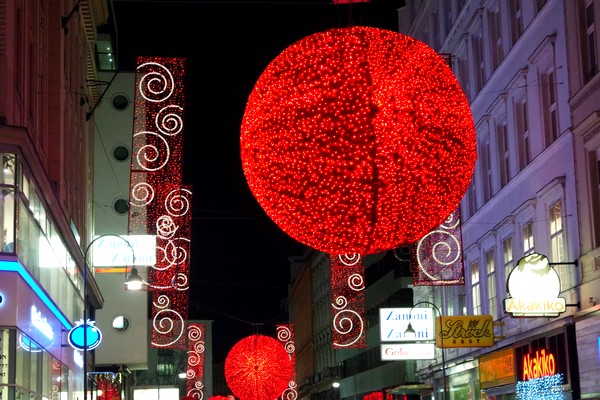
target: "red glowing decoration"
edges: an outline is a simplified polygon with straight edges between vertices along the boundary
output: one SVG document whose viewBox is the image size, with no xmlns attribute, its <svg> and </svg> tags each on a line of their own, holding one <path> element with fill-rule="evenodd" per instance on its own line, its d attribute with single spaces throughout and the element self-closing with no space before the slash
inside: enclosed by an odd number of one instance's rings
<svg viewBox="0 0 600 400">
<path fill-rule="evenodd" d="M 332 254 L 372 254 L 415 242 L 446 219 L 457 207 L 471 179 L 476 158 L 475 131 L 468 101 L 446 62 L 426 44 L 395 32 L 367 27 L 350 27 L 313 34 L 290 46 L 271 62 L 258 80 L 249 98 L 241 129 L 241 154 L 243 167 L 250 189 L 270 218 L 285 232 L 305 245 Z"/>
<path fill-rule="evenodd" d="M 238 342 L 230 351 L 225 362 L 225 376 L 228 386 L 235 395 L 242 400 L 276 400 L 288 386 L 292 373 L 292 364 L 288 353 L 282 344 L 275 339 L 261 335 L 252 335 Z"/>
</svg>

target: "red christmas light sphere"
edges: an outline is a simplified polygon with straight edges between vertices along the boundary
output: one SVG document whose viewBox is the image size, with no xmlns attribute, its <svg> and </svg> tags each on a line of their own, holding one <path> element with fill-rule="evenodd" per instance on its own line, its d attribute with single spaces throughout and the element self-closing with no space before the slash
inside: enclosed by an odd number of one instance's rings
<svg viewBox="0 0 600 400">
<path fill-rule="evenodd" d="M 308 36 L 287 48 L 269 64 L 258 80 L 249 97 L 241 128 L 241 154 L 243 169 L 251 191 L 271 219 L 287 234 L 310 247 L 332 254 L 358 253 L 371 254 L 415 242 L 446 219 L 457 207 L 472 177 L 476 158 L 476 136 L 468 101 L 445 60 L 424 43 L 395 32 L 369 27 L 352 27 L 325 31 Z"/>
<path fill-rule="evenodd" d="M 292 375 L 292 364 L 289 355 L 281 343 L 275 339 L 262 335 L 252 335 L 237 342 L 227 355 L 225 363 L 225 376 L 227 383 L 233 394 L 242 400 L 276 400 L 288 386 Z"/>
</svg>

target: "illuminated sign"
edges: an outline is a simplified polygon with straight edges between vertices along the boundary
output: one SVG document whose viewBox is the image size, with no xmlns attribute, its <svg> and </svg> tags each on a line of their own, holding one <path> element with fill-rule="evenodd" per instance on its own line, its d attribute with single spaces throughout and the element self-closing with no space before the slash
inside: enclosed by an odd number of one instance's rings
<svg viewBox="0 0 600 400">
<path fill-rule="evenodd" d="M 69 331 L 73 326 L 60 310 L 48 296 L 45 291 L 41 288 L 37 282 L 23 266 L 19 262 L 13 261 L 0 261 L 0 271 L 17 272 L 44 304 L 61 323 Z"/>
<path fill-rule="evenodd" d="M 479 358 L 479 376 L 481 389 L 515 383 L 516 379 L 514 353 L 512 347 L 504 350 L 484 355 Z"/>
<path fill-rule="evenodd" d="M 36 343 L 26 336 L 19 334 L 18 337 L 18 341 L 19 345 L 23 350 L 34 353 L 41 352 L 42 348 Z"/>
<path fill-rule="evenodd" d="M 532 253 L 520 259 L 517 265 L 511 272 L 508 278 L 508 285 L 509 297 L 504 300 L 505 312 L 515 317 L 555 317 L 566 311 L 566 302 L 564 298 L 559 298 L 560 288 L 559 276 L 551 266 L 547 257 L 538 253 Z"/>
<path fill-rule="evenodd" d="M 70 331 L 68 335 L 69 344 L 75 349 L 88 351 L 94 349 L 101 343 L 102 337 L 101 331 L 95 326 L 95 321 L 90 321 L 89 318 L 87 322 L 84 326 L 83 320 L 78 321 L 74 327 Z"/>
<path fill-rule="evenodd" d="M 31 308 L 31 324 L 47 338 L 52 342 L 54 341 L 54 332 L 51 326 L 48 322 L 46 317 L 42 316 L 42 313 L 33 305 Z"/>
<path fill-rule="evenodd" d="M 554 355 L 550 352 L 546 352 L 546 349 L 542 349 L 535 352 L 535 355 L 525 354 L 523 357 L 523 364 L 522 380 L 525 381 L 540 378 L 546 376 L 551 376 L 556 374 L 556 364 Z"/>
<path fill-rule="evenodd" d="M 422 360 L 435 359 L 435 347 L 433 343 L 403 343 L 401 344 L 381 344 L 381 360 Z"/>
<path fill-rule="evenodd" d="M 380 338 L 382 342 L 423 341 L 435 340 L 433 336 L 434 332 L 433 325 L 434 321 L 432 308 L 380 308 Z M 409 321 L 415 333 L 406 333 Z"/>
<path fill-rule="evenodd" d="M 95 267 L 113 267 L 138 266 L 152 266 L 156 264 L 156 236 L 152 235 L 146 235 L 116 236 L 109 235 L 102 237 L 95 237 L 99 238 L 94 244 L 92 256 L 92 262 Z M 133 259 L 135 253 L 135 263 Z"/>
<path fill-rule="evenodd" d="M 477 315 L 473 316 L 450 316 L 438 317 L 436 320 L 436 344 L 438 347 L 451 348 L 477 347 L 488 347 L 493 346 L 494 342 L 493 325 L 493 319 L 491 315 Z"/>
</svg>

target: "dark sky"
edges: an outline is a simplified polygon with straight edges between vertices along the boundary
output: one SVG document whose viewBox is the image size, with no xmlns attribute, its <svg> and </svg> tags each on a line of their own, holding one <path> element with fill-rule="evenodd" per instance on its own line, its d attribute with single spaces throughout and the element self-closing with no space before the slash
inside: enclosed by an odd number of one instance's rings
<svg viewBox="0 0 600 400">
<path fill-rule="evenodd" d="M 193 186 L 193 216 L 190 299 L 190 319 L 213 319 L 214 355 L 217 361 L 223 359 L 233 344 L 252 333 L 270 334 L 274 324 L 286 321 L 279 303 L 286 297 L 289 280 L 289 263 L 286 257 L 301 255 L 304 247 L 289 237 L 274 224 L 260 207 L 248 188 L 241 165 L 239 146 L 240 127 L 247 99 L 256 81 L 268 63 L 288 46 L 310 34 L 331 28 L 360 24 L 398 31 L 396 8 L 402 2 L 393 0 L 373 0 L 374 3 L 337 6 L 328 0 L 296 1 L 277 0 L 273 1 L 170 1 L 113 0 L 115 26 L 120 69 L 128 71 L 134 70 L 136 56 L 184 57 L 187 61 L 186 92 L 184 182 Z"/>
</svg>

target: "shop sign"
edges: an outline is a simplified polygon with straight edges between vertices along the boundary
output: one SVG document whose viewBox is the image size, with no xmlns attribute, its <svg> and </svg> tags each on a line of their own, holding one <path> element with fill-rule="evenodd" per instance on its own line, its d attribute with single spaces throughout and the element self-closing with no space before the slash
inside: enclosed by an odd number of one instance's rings
<svg viewBox="0 0 600 400">
<path fill-rule="evenodd" d="M 89 351 L 94 349 L 102 342 L 102 335 L 100 330 L 95 326 L 95 322 L 88 319 L 85 325 L 82 320 L 78 321 L 74 327 L 69 331 L 68 338 L 69 344 L 75 349 Z"/>
<path fill-rule="evenodd" d="M 538 253 L 532 253 L 520 259 L 517 265 L 511 272 L 508 278 L 508 285 L 509 297 L 504 300 L 505 312 L 510 314 L 514 317 L 555 317 L 566 311 L 566 300 L 557 296 L 560 292 L 560 283 L 559 276 L 550 264 L 547 257 Z"/>
<path fill-rule="evenodd" d="M 0 329 L 0 384 L 7 384 L 8 382 L 9 358 L 8 359 L 9 349 L 9 329 Z"/>
<path fill-rule="evenodd" d="M 556 364 L 554 355 L 545 349 L 542 349 L 535 352 L 535 355 L 529 354 L 525 354 L 523 358 L 522 371 L 523 369 L 522 377 L 522 381 L 526 381 L 556 374 Z"/>
<path fill-rule="evenodd" d="M 433 308 L 380 308 L 380 338 L 382 342 L 423 341 L 428 341 L 433 340 L 434 327 Z M 414 332 L 406 333 L 409 321 L 414 331 Z"/>
<path fill-rule="evenodd" d="M 435 359 L 435 347 L 433 343 L 404 343 L 400 344 L 381 344 L 381 360 L 387 361 L 388 360 L 424 360 Z"/>
<path fill-rule="evenodd" d="M 118 236 L 108 235 L 101 238 L 98 235 L 94 240 L 98 239 L 94 244 L 92 255 L 92 264 L 96 267 L 115 267 L 138 266 L 152 266 L 156 264 L 156 235 L 142 235 Z M 135 253 L 135 263 L 133 258 Z"/>
<path fill-rule="evenodd" d="M 514 350 L 511 348 L 496 352 L 479 357 L 479 370 L 480 386 L 482 389 L 509 384 L 513 384 L 516 380 L 514 356 Z"/>
<path fill-rule="evenodd" d="M 493 323 L 493 319 L 491 315 L 476 315 L 472 316 L 449 316 L 437 317 L 436 322 L 436 344 L 438 347 L 449 348 L 481 347 L 488 347 L 493 346 L 494 342 Z"/>
</svg>

